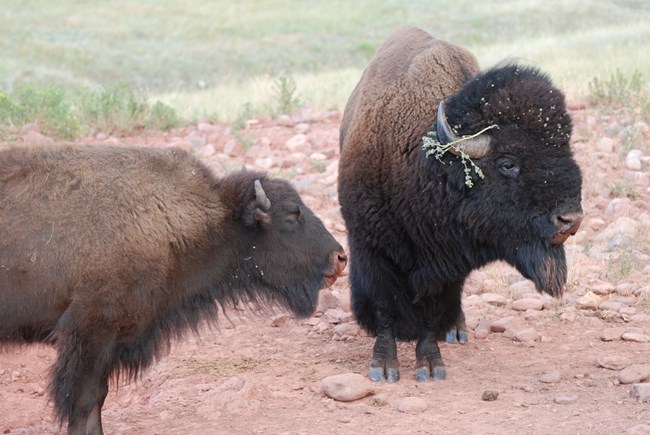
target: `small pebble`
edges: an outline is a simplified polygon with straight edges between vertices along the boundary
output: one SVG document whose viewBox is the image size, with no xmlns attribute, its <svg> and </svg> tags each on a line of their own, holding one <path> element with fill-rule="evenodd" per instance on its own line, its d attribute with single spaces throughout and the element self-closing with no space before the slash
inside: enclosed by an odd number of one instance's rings
<svg viewBox="0 0 650 435">
<path fill-rule="evenodd" d="M 426 402 L 420 398 L 414 397 L 406 397 L 399 401 L 398 408 L 400 412 L 412 414 L 418 414 L 427 410 L 428 406 Z"/>
<path fill-rule="evenodd" d="M 540 376 L 539 380 L 544 383 L 556 383 L 560 382 L 561 378 L 561 375 L 559 371 L 550 371 Z"/>
<path fill-rule="evenodd" d="M 485 401 L 493 401 L 497 400 L 499 394 L 497 391 L 491 390 L 487 390 L 483 392 L 482 396 L 482 400 Z"/>
<path fill-rule="evenodd" d="M 559 404 L 568 404 L 576 402 L 578 400 L 578 396 L 574 395 L 561 395 L 563 396 L 558 396 L 554 399 L 554 403 Z"/>
</svg>

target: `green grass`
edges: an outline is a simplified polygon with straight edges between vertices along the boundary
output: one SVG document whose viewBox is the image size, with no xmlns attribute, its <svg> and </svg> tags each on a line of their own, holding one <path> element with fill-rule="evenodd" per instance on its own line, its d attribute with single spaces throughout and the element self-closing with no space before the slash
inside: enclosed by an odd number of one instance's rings
<svg viewBox="0 0 650 435">
<path fill-rule="evenodd" d="M 404 24 L 418 25 L 440 38 L 467 47 L 476 54 L 482 66 L 489 66 L 509 56 L 535 64 L 549 73 L 559 85 L 576 95 L 587 95 L 589 82 L 595 77 L 606 79 L 619 70 L 623 77 L 632 77 L 635 71 L 650 71 L 650 34 L 650 2 L 643 0 L 614 1 L 592 0 L 487 0 L 482 2 L 430 0 L 360 0 L 355 2 L 336 0 L 201 1 L 197 0 L 106 0 L 98 3 L 78 0 L 4 0 L 0 13 L 0 91 L 10 94 L 25 85 L 59 85 L 68 90 L 81 85 L 93 90 L 122 83 L 170 106 L 187 119 L 202 117 L 230 121 L 236 120 L 245 105 L 252 115 L 273 114 L 280 104 L 273 84 L 283 76 L 295 81 L 295 96 L 313 108 L 342 110 L 351 91 L 377 47 L 395 27 Z"/>
</svg>

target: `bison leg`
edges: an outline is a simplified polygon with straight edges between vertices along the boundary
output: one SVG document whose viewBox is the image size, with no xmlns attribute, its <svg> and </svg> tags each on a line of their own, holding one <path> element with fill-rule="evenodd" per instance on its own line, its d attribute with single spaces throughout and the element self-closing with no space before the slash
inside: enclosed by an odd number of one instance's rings
<svg viewBox="0 0 650 435">
<path fill-rule="evenodd" d="M 458 317 L 455 324 L 447 331 L 445 339 L 446 343 L 459 343 L 464 344 L 468 342 L 469 335 L 465 321 L 465 317 L 463 312 L 461 308 Z"/>
<path fill-rule="evenodd" d="M 53 370 L 51 389 L 56 411 L 61 421 L 68 420 L 68 434 L 99 435 L 103 434 L 101 423 L 101 409 L 108 392 L 108 382 L 111 366 L 114 339 L 108 332 L 108 328 L 103 327 L 101 322 L 97 325 L 100 329 L 85 329 L 81 335 L 76 330 L 68 329 L 65 321 L 73 316 L 64 316 L 60 322 L 61 329 L 55 334 L 58 348 L 58 358 Z"/>
<path fill-rule="evenodd" d="M 392 331 L 392 327 L 385 327 L 377 332 L 377 337 L 373 349 L 373 357 L 370 369 L 370 377 L 372 381 L 377 381 L 382 382 L 387 380 L 390 384 L 399 381 L 400 376 L 399 369 L 399 363 L 397 357 L 397 349 L 395 339 Z"/>
<path fill-rule="evenodd" d="M 415 373 L 417 381 L 422 382 L 428 381 L 430 376 L 437 380 L 443 380 L 446 376 L 446 371 L 437 342 L 435 334 L 428 330 L 419 337 L 416 347 L 416 368 Z"/>
</svg>

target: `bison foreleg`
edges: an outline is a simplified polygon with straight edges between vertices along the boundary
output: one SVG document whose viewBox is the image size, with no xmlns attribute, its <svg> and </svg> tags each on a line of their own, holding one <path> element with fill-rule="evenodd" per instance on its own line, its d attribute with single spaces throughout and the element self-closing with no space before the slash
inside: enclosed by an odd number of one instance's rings
<svg viewBox="0 0 650 435">
<path fill-rule="evenodd" d="M 468 342 L 469 335 L 465 321 L 465 317 L 463 312 L 461 308 L 458 317 L 455 324 L 448 330 L 445 337 L 445 341 L 448 343 L 459 343 L 464 344 Z"/>
<path fill-rule="evenodd" d="M 416 380 L 420 382 L 428 381 L 430 376 L 437 380 L 443 380 L 446 376 L 446 371 L 437 342 L 435 334 L 429 331 L 422 334 L 418 340 L 416 347 L 416 368 L 415 370 Z"/>
<path fill-rule="evenodd" d="M 370 369 L 370 378 L 374 381 L 387 381 L 390 383 L 398 382 L 400 377 L 399 368 L 399 363 L 397 357 L 397 349 L 395 339 L 392 331 L 392 327 L 386 327 L 378 331 L 373 350 L 373 357 Z"/>
</svg>

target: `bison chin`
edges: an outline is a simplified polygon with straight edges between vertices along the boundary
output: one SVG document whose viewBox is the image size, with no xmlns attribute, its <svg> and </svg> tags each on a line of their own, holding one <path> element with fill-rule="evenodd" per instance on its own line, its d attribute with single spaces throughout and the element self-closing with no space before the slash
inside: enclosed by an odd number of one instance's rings
<svg viewBox="0 0 650 435">
<path fill-rule="evenodd" d="M 318 300 L 319 290 L 327 285 L 324 278 L 312 279 L 300 284 L 285 288 L 282 293 L 280 303 L 285 307 L 297 318 L 302 319 L 311 316 L 315 311 Z"/>
<path fill-rule="evenodd" d="M 512 265 L 525 277 L 533 281 L 538 291 L 547 293 L 555 297 L 561 297 L 567 278 L 567 267 L 565 251 L 563 245 L 547 247 L 541 244 L 536 244 L 520 246 L 506 258 L 507 262 Z"/>
</svg>

